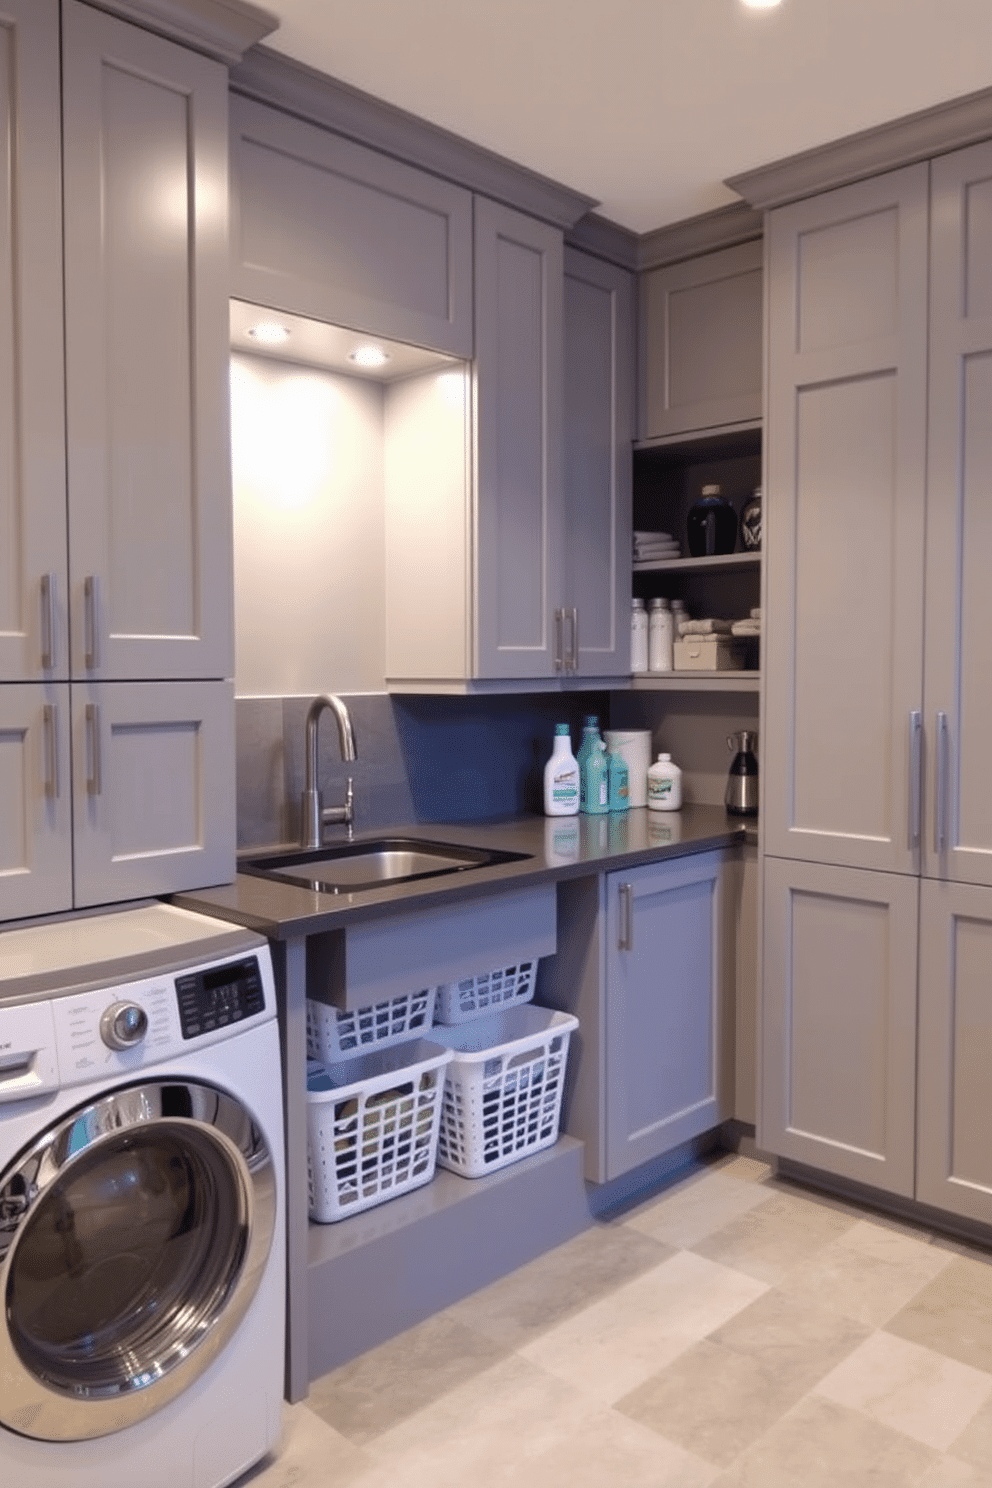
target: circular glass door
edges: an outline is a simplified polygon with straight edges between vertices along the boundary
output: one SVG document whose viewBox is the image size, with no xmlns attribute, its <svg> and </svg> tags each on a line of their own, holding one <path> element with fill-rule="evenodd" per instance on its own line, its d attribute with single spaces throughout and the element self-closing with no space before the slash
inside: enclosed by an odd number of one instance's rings
<svg viewBox="0 0 992 1488">
<path fill-rule="evenodd" d="M 220 1090 L 195 1082 L 164 1082 L 123 1088 L 61 1119 L 0 1177 L 0 1273 L 4 1310 L 0 1355 L 3 1375 L 14 1382 L 0 1400 L 0 1421 L 15 1430 L 47 1441 L 101 1436 L 143 1418 L 180 1393 L 208 1366 L 240 1320 L 260 1281 L 275 1224 L 275 1186 L 271 1158 L 260 1133 L 242 1106 Z"/>
</svg>

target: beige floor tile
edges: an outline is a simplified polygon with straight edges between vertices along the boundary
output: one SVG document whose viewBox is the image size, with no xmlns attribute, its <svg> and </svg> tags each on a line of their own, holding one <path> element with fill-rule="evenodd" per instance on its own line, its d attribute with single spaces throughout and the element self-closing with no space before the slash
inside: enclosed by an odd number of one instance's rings
<svg viewBox="0 0 992 1488">
<path fill-rule="evenodd" d="M 807 1263 L 823 1247 L 852 1227 L 857 1221 L 849 1215 L 792 1193 L 772 1192 L 766 1202 L 733 1220 L 691 1246 L 696 1252 L 770 1283 L 781 1281 L 795 1266 Z"/>
<path fill-rule="evenodd" d="M 950 1264 L 885 1324 L 886 1331 L 934 1349 L 962 1363 L 992 1374 L 992 1270 L 982 1262 L 953 1255 Z"/>
<path fill-rule="evenodd" d="M 979 1410 L 962 1433 L 951 1445 L 948 1450 L 953 1457 L 961 1459 L 984 1471 L 988 1482 L 992 1485 L 992 1400 Z"/>
<path fill-rule="evenodd" d="M 715 1465 L 727 1467 L 794 1405 L 803 1391 L 785 1376 L 759 1359 L 706 1341 L 691 1345 L 671 1364 L 616 1403 L 615 1409 Z"/>
<path fill-rule="evenodd" d="M 992 1376 L 911 1342 L 880 1331 L 869 1338 L 816 1386 L 815 1393 L 858 1411 L 940 1451 L 945 1451 L 992 1395 Z"/>
<path fill-rule="evenodd" d="M 666 1260 L 674 1253 L 671 1247 L 618 1223 L 596 1225 L 570 1241 L 449 1308 L 447 1314 L 484 1334 L 504 1349 L 517 1349 L 573 1314 Z"/>
<path fill-rule="evenodd" d="M 946 1456 L 939 1459 L 935 1465 L 925 1474 L 918 1484 L 918 1488 L 989 1488 L 990 1479 L 986 1473 L 952 1457 Z"/>
<path fill-rule="evenodd" d="M 627 1226 L 674 1246 L 690 1247 L 736 1218 L 767 1202 L 772 1194 L 757 1182 L 744 1181 L 712 1168 L 694 1175 L 631 1213 L 624 1221 Z"/>
<path fill-rule="evenodd" d="M 353 1488 L 372 1465 L 372 1460 L 319 1418 L 305 1404 L 285 1405 L 282 1438 L 275 1452 L 255 1469 L 237 1480 L 236 1488 Z"/>
<path fill-rule="evenodd" d="M 523 1356 L 602 1402 L 611 1404 L 670 1362 L 692 1342 L 697 1341 L 754 1301 L 765 1289 L 765 1284 L 689 1252 L 681 1252 L 544 1334 L 520 1350 Z"/>
<path fill-rule="evenodd" d="M 713 1488 L 918 1488 L 925 1475 L 939 1459 L 933 1450 L 875 1421 L 829 1401 L 808 1395 L 741 1456 L 717 1481 Z"/>
<path fill-rule="evenodd" d="M 774 1173 L 772 1166 L 762 1159 L 728 1152 L 711 1161 L 710 1168 L 739 1181 L 761 1183 L 772 1177 Z"/>
<path fill-rule="evenodd" d="M 806 1299 L 818 1306 L 829 1308 L 872 1327 L 879 1327 L 915 1297 L 925 1285 L 950 1264 L 951 1257 L 924 1242 L 862 1221 L 817 1252 L 806 1264 L 793 1268 L 781 1285 L 800 1301 Z"/>
<path fill-rule="evenodd" d="M 506 1482 L 539 1484 L 543 1488 L 709 1488 L 720 1469 L 627 1418 L 611 1411 L 594 1412 L 566 1438 L 538 1454 L 525 1456 L 520 1464 L 527 1472 L 515 1472 Z"/>
<path fill-rule="evenodd" d="M 773 1288 L 708 1336 L 710 1342 L 745 1356 L 769 1371 L 792 1390 L 794 1400 L 810 1389 L 858 1349 L 871 1334 L 866 1326 L 805 1298 L 797 1298 L 780 1288 Z"/>
<path fill-rule="evenodd" d="M 311 1383 L 307 1404 L 312 1411 L 350 1441 L 361 1446 L 465 1380 L 488 1369 L 506 1352 L 490 1339 L 442 1312 Z"/>
</svg>

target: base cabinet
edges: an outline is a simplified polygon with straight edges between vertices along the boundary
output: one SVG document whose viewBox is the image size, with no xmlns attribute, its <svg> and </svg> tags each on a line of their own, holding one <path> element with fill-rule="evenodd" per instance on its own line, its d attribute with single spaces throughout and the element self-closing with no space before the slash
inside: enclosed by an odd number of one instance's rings
<svg viewBox="0 0 992 1488">
<path fill-rule="evenodd" d="M 919 1044 L 917 1123 L 917 1199 L 973 1221 L 992 1224 L 992 1143 L 990 1139 L 989 1105 L 992 1086 L 992 889 L 924 879 L 921 886 Z"/>
<path fill-rule="evenodd" d="M 732 1047 L 727 1012 L 733 983 L 726 963 L 722 884 L 724 853 L 710 852 L 559 885 L 558 955 L 542 969 L 539 1000 L 577 1014 L 580 1022 L 566 1086 L 563 1128 L 586 1143 L 586 1178 L 599 1184 L 614 1179 L 719 1125 L 728 1116 L 732 1083 Z"/>
</svg>

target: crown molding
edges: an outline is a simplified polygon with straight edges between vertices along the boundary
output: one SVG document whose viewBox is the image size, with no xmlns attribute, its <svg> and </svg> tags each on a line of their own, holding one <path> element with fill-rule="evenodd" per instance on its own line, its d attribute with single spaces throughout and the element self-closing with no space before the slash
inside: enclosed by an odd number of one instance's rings
<svg viewBox="0 0 992 1488">
<path fill-rule="evenodd" d="M 567 245 L 628 270 L 636 271 L 638 258 L 638 234 L 604 217 L 589 211 L 565 232 L 565 241 Z"/>
<path fill-rule="evenodd" d="M 278 28 L 278 17 L 246 0 L 86 0 L 89 4 L 221 61 L 229 66 L 239 61 L 247 50 Z"/>
<path fill-rule="evenodd" d="M 574 191 L 406 111 L 263 46 L 254 48 L 231 72 L 231 90 L 334 131 L 562 228 L 569 228 L 596 204 L 594 199 Z"/>
<path fill-rule="evenodd" d="M 855 134 L 727 179 L 725 183 L 753 207 L 764 210 L 810 195 L 976 143 L 992 136 L 992 89 L 985 89 Z"/>
<path fill-rule="evenodd" d="M 637 268 L 642 271 L 658 268 L 705 253 L 733 246 L 763 237 L 763 214 L 742 201 L 640 235 L 637 246 Z"/>
</svg>

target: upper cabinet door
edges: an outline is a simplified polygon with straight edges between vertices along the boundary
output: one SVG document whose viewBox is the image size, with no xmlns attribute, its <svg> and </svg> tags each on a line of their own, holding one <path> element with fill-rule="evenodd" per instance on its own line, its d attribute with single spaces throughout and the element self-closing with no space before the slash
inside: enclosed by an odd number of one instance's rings
<svg viewBox="0 0 992 1488">
<path fill-rule="evenodd" d="M 565 596 L 569 666 L 583 676 L 613 676 L 629 674 L 631 571 L 631 449 L 633 433 L 634 352 L 633 287 L 630 273 L 569 247 L 565 251 L 564 306 L 564 539 L 566 570 Z"/>
<path fill-rule="evenodd" d="M 918 869 L 919 730 L 913 728 L 922 703 L 928 226 L 928 171 L 921 164 L 769 213 L 769 391 L 766 432 L 765 612 L 762 625 L 766 684 L 763 777 L 765 850 L 774 855 L 910 873 Z"/>
<path fill-rule="evenodd" d="M 992 146 L 985 144 L 937 159 L 932 166 L 932 223 L 929 441 L 926 600 L 926 655 L 927 805 L 924 870 L 929 876 L 992 885 L 992 792 L 989 787 L 989 742 L 992 737 L 992 676 L 988 660 L 988 638 L 992 630 L 992 590 L 987 572 L 992 536 Z"/>
<path fill-rule="evenodd" d="M 526 678 L 555 676 L 562 668 L 562 351 L 563 241 L 559 230 L 487 199 L 475 198 L 476 351 L 475 372 L 475 496 L 476 676 L 483 678 Z"/>
<path fill-rule="evenodd" d="M 67 0 L 63 7 L 66 355 L 72 669 L 75 676 L 98 679 L 229 677 L 233 675 L 233 609 L 228 354 L 227 217 L 227 73 L 222 66 L 84 5 Z"/>
<path fill-rule="evenodd" d="M 472 211 L 469 191 L 281 112 L 235 96 L 231 101 L 232 149 L 232 196 L 231 291 L 235 298 L 464 357 L 472 356 Z"/>
<path fill-rule="evenodd" d="M 644 331 L 641 349 L 641 404 L 638 434 L 643 439 L 701 430 L 729 423 L 760 420 L 762 413 L 763 242 L 757 240 L 644 273 L 641 280 L 641 321 Z"/>
<path fill-rule="evenodd" d="M 60 153 L 59 126 L 59 8 L 56 0 L 0 0 L 0 145 L 5 166 L 0 183 L 0 680 L 65 678 L 68 674 L 64 447 Z"/>
</svg>

